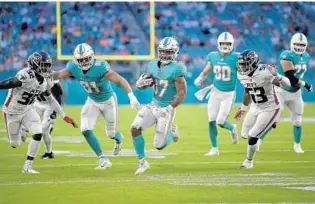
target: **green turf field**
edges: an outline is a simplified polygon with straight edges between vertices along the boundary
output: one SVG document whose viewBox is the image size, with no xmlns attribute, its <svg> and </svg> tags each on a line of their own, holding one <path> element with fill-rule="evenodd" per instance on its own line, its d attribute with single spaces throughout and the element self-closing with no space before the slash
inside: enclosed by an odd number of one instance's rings
<svg viewBox="0 0 315 204">
<path fill-rule="evenodd" d="M 144 132 L 148 154 L 151 168 L 141 176 L 135 176 L 134 172 L 137 166 L 137 159 L 134 154 L 130 133 L 130 125 L 136 112 L 127 107 L 120 107 L 119 114 L 119 128 L 125 137 L 122 155 L 118 157 L 110 157 L 114 167 L 106 170 L 94 170 L 97 160 L 78 129 L 74 129 L 69 125 L 60 120 L 56 124 L 53 134 L 54 142 L 53 147 L 56 154 L 55 160 L 42 160 L 38 157 L 34 164 L 35 169 L 42 173 L 38 175 L 26 175 L 21 173 L 21 168 L 24 162 L 27 144 L 23 143 L 18 149 L 9 148 L 2 115 L 0 119 L 0 204 L 84 204 L 105 203 L 112 204 L 116 203 L 131 204 L 154 203 L 158 204 L 211 203 L 277 203 L 282 202 L 291 203 L 315 203 L 315 122 L 304 122 L 302 146 L 306 152 L 298 155 L 292 151 L 293 144 L 292 127 L 290 122 L 281 122 L 266 138 L 261 147 L 261 151 L 257 153 L 253 169 L 245 170 L 238 170 L 239 166 L 245 157 L 247 141 L 241 139 L 238 145 L 232 145 L 230 136 L 227 131 L 219 129 L 219 136 L 220 156 L 214 157 L 207 157 L 203 156 L 209 149 L 209 142 L 207 124 L 206 107 L 195 105 L 182 105 L 177 111 L 175 122 L 179 127 L 181 137 L 179 143 L 171 145 L 161 152 L 154 150 L 152 143 L 153 128 Z M 110 156 L 114 141 L 108 139 L 104 134 L 103 119 L 96 126 L 95 131 L 101 140 L 103 148 Z M 79 122 L 80 107 L 66 107 L 65 111 Z M 315 117 L 315 105 L 306 105 L 304 117 Z M 41 145 L 39 156 L 44 152 L 44 144 Z M 237 123 L 239 133 L 241 128 L 241 123 Z"/>
</svg>

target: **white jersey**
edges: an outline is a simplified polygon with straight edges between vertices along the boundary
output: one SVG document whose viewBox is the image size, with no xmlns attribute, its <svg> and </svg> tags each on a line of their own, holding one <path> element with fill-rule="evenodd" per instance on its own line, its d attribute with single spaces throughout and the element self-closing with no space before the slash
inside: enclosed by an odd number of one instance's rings
<svg viewBox="0 0 315 204">
<path fill-rule="evenodd" d="M 50 106 L 50 105 L 47 99 L 47 95 L 46 97 L 43 93 L 38 95 L 37 94 L 35 105 L 35 106 L 39 105 L 37 106 L 45 107 L 49 108 Z M 55 86 L 54 85 L 59 83 L 59 80 L 55 80 L 54 82 L 53 80 L 53 85 L 51 86 Z M 52 93 L 54 96 L 53 92 Z"/>
<path fill-rule="evenodd" d="M 267 68 L 268 64 L 259 64 L 258 68 L 257 68 L 251 76 L 238 74 L 238 78 L 243 85 L 245 89 L 249 94 L 251 98 L 251 106 L 255 106 L 258 110 L 263 111 L 267 110 L 269 111 L 277 109 L 280 107 L 279 104 L 278 97 L 274 89 L 274 85 L 272 83 L 275 77 L 269 72 Z"/>
<path fill-rule="evenodd" d="M 35 100 L 36 96 L 46 91 L 51 89 L 54 83 L 52 78 L 44 78 L 43 84 L 39 84 L 39 83 L 36 78 L 35 75 L 34 71 L 28 68 L 24 68 L 17 73 L 16 76 L 22 83 L 22 86 L 20 87 L 10 89 L 4 104 L 3 108 L 3 112 L 7 113 L 8 114 L 22 114 L 32 108 Z"/>
</svg>

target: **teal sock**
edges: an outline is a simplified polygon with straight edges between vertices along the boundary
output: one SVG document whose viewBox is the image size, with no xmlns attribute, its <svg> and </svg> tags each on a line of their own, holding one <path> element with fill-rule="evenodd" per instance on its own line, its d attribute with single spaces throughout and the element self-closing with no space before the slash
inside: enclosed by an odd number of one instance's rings
<svg viewBox="0 0 315 204">
<path fill-rule="evenodd" d="M 265 136 L 271 131 L 272 127 L 269 128 L 260 135 L 259 139 L 264 140 Z"/>
<path fill-rule="evenodd" d="M 137 155 L 139 159 L 141 159 L 145 158 L 145 153 L 144 149 L 145 145 L 145 141 L 142 135 L 141 134 L 133 138 L 133 145 L 135 149 Z"/>
<path fill-rule="evenodd" d="M 119 144 L 122 142 L 123 138 L 120 132 L 118 131 L 117 131 L 114 138 L 113 139 Z"/>
<path fill-rule="evenodd" d="M 92 130 L 86 130 L 81 133 L 84 135 L 84 136 L 86 140 L 95 153 L 98 155 L 102 153 L 102 151 L 100 143 L 98 139 Z"/>
<path fill-rule="evenodd" d="M 165 146 L 169 145 L 173 139 L 174 135 L 170 130 L 169 132 L 166 139 L 166 145 Z"/>
<path fill-rule="evenodd" d="M 218 125 L 222 128 L 224 128 L 230 130 L 228 131 L 233 131 L 234 129 L 234 127 L 232 123 L 228 121 L 225 121 L 223 125 Z"/>
<path fill-rule="evenodd" d="M 302 130 L 302 126 L 293 126 L 294 141 L 295 143 L 299 144 L 301 142 Z"/>
<path fill-rule="evenodd" d="M 212 121 L 210 122 L 209 123 L 209 131 L 210 139 L 212 146 L 213 147 L 217 147 L 217 132 L 216 121 Z"/>
</svg>

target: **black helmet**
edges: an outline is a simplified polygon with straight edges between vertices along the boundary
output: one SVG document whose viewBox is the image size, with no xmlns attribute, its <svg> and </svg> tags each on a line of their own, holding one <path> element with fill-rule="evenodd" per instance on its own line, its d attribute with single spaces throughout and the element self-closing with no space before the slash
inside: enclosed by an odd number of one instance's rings
<svg viewBox="0 0 315 204">
<path fill-rule="evenodd" d="M 257 53 L 255 51 L 251 50 L 247 50 L 243 52 L 239 55 L 239 56 L 237 64 L 237 70 L 240 74 L 245 75 L 247 75 L 253 72 L 254 71 L 258 68 L 259 61 L 259 57 Z"/>
<path fill-rule="evenodd" d="M 42 52 L 35 52 L 28 57 L 28 66 L 36 73 L 44 77 L 49 77 L 52 73 L 52 60 L 49 54 L 45 52 L 41 51 Z"/>
</svg>

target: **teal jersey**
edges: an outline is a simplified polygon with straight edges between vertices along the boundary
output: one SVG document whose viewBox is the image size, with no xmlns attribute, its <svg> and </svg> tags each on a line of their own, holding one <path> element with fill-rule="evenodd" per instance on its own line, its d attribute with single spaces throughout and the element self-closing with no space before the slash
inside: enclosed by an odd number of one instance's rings
<svg viewBox="0 0 315 204">
<path fill-rule="evenodd" d="M 277 63 L 277 67 L 279 74 L 284 75 L 284 70 L 281 64 L 280 63 L 281 60 L 285 60 L 290 61 L 293 63 L 295 71 L 295 74 L 294 74 L 297 79 L 303 79 L 304 73 L 306 72 L 308 63 L 309 63 L 310 57 L 310 55 L 306 52 L 305 51 L 302 55 L 298 55 L 294 52 L 290 50 L 286 50 L 282 52 L 279 59 Z M 288 87 L 283 89 L 287 90 L 285 91 L 291 92 L 295 92 L 299 90 L 301 88 L 297 87 Z"/>
<path fill-rule="evenodd" d="M 92 67 L 84 73 L 83 71 L 73 60 L 68 62 L 66 67 L 73 77 L 78 80 L 88 94 L 89 98 L 96 102 L 103 102 L 109 99 L 113 94 L 112 88 L 110 82 L 103 76 L 109 71 L 110 67 L 109 65 L 106 61 L 98 60 L 94 59 L 94 61 Z"/>
<path fill-rule="evenodd" d="M 219 90 L 224 92 L 235 91 L 236 86 L 237 74 L 237 62 L 239 54 L 239 53 L 232 52 L 225 56 L 222 56 L 220 52 L 216 51 L 217 52 L 210 52 L 207 57 L 207 61 L 211 64 L 213 69 L 214 75 L 213 83 L 215 87 Z"/>
<path fill-rule="evenodd" d="M 156 80 L 156 85 L 154 86 L 154 90 L 153 101 L 154 103 L 161 107 L 165 107 L 171 104 L 174 99 L 177 95 L 176 87 L 175 86 L 175 78 L 180 77 L 185 77 L 186 73 L 186 69 L 185 65 L 176 62 L 172 62 L 167 65 L 160 67 L 158 65 L 158 60 L 155 59 L 150 62 L 148 66 L 147 74 L 149 74 L 153 75 Z"/>
</svg>

